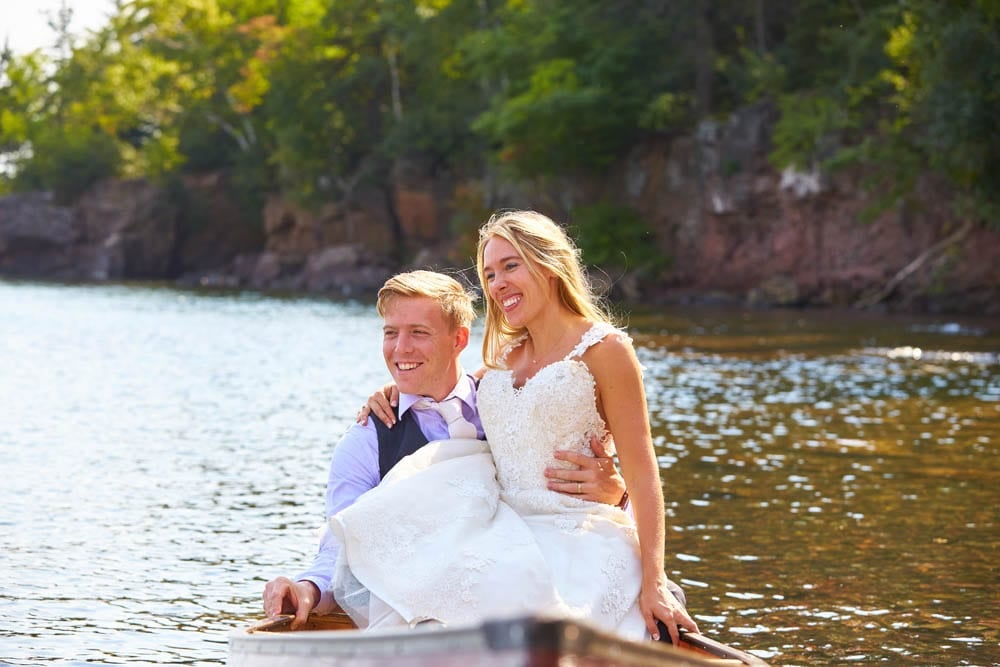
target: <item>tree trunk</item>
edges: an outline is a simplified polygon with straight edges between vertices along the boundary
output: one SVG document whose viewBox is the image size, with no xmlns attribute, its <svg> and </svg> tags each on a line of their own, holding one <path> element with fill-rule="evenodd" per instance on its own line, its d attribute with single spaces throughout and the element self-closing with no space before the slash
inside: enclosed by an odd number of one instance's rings
<svg viewBox="0 0 1000 667">
<path fill-rule="evenodd" d="M 767 52 L 766 35 L 766 17 L 765 0 L 755 0 L 754 4 L 755 14 L 754 18 L 757 47 L 758 53 L 762 55 Z"/>
<path fill-rule="evenodd" d="M 399 68 L 398 61 L 398 47 L 395 43 L 391 43 L 386 46 L 386 57 L 389 68 L 391 87 L 391 106 L 394 118 L 398 121 L 402 119 L 403 115 L 403 109 L 401 99 L 401 89 Z"/>
<path fill-rule="evenodd" d="M 712 109 L 712 90 L 713 86 L 715 54 L 714 43 L 714 32 L 712 24 L 713 6 L 713 0 L 698 0 L 696 14 L 696 42 L 694 46 L 695 52 L 695 113 L 700 117 L 708 115 Z"/>
</svg>

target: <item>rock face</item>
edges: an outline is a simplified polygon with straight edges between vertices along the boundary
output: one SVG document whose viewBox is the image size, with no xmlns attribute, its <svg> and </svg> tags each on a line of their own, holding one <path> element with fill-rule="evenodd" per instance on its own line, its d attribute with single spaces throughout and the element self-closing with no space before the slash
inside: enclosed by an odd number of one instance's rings
<svg viewBox="0 0 1000 667">
<path fill-rule="evenodd" d="M 163 188 L 142 180 L 102 182 L 84 194 L 74 207 L 76 227 L 81 233 L 81 253 L 90 259 L 90 266 L 85 268 L 85 277 L 96 280 L 119 279 L 162 279 L 169 275 L 178 229 L 178 208 Z"/>
<path fill-rule="evenodd" d="M 33 193 L 0 198 L 0 272 L 14 276 L 70 280 L 154 279 L 168 277 L 176 236 L 177 212 L 162 189 L 143 181 L 108 181 L 88 192 L 72 207 L 57 206 L 49 193 Z"/>
<path fill-rule="evenodd" d="M 253 267 L 246 275 L 246 284 L 257 289 L 273 288 L 345 295 L 372 293 L 391 275 L 392 255 L 396 245 L 390 215 L 378 192 L 367 191 L 359 194 L 349 202 L 329 203 L 314 209 L 296 203 L 280 195 L 269 196 L 264 211 L 264 225 L 266 232 L 264 251 L 256 259 Z"/>
<path fill-rule="evenodd" d="M 273 195 L 268 198 L 263 213 L 264 227 L 266 235 L 265 250 L 279 254 L 303 258 L 329 246 L 345 244 L 360 244 L 371 249 L 388 251 L 394 242 L 385 206 L 376 193 L 365 193 L 363 197 L 350 203 L 327 203 L 313 210 L 280 195 Z"/>
<path fill-rule="evenodd" d="M 860 170 L 827 177 L 815 170 L 778 172 L 767 163 L 769 112 L 766 107 L 753 107 L 733 116 L 727 124 L 705 123 L 694 136 L 643 144 L 615 171 L 620 176 L 611 189 L 613 196 L 632 205 L 653 227 L 659 248 L 671 259 L 671 269 L 645 290 L 644 299 L 667 299 L 672 292 L 712 294 L 722 291 L 761 305 L 850 305 L 889 282 L 898 272 L 962 226 L 953 209 L 954 193 L 928 176 L 917 186 L 915 199 L 867 220 L 876 196 L 866 190 Z M 1000 313 L 1000 232 L 976 226 L 968 235 L 931 256 L 899 286 L 894 298 L 905 303 L 975 312 Z"/>
<path fill-rule="evenodd" d="M 724 122 L 704 121 L 691 136 L 662 137 L 644 142 L 603 175 L 528 182 L 503 180 L 494 174 L 461 181 L 416 160 L 400 161 L 382 187 L 355 186 L 339 201 L 309 208 L 282 194 L 271 194 L 260 212 L 241 208 L 224 172 L 187 176 L 181 187 L 166 188 L 143 181 L 112 181 L 99 184 L 71 207 L 59 207 L 45 192 L 0 197 L 0 275 L 71 280 L 174 279 L 187 286 L 289 290 L 346 295 L 372 294 L 395 271 L 408 268 L 468 268 L 474 261 L 476 229 L 493 209 L 533 207 L 569 224 L 579 206 L 607 202 L 633 209 L 652 228 L 651 242 L 668 260 L 656 275 L 609 271 L 607 284 L 618 296 L 637 301 L 701 300 L 769 306 L 850 305 L 885 295 L 902 306 L 1000 314 L 1000 232 L 956 218 L 952 205 L 956 194 L 927 176 L 909 201 L 868 219 L 875 196 L 864 189 L 862 170 L 827 175 L 814 168 L 777 170 L 767 162 L 774 111 L 763 105 L 744 109 Z"/>
<path fill-rule="evenodd" d="M 256 214 L 241 205 L 225 172 L 210 172 L 205 174 L 186 176 L 182 190 L 175 195 L 180 201 L 178 236 L 170 272 L 171 276 L 199 275 L 225 268 L 237 255 L 258 251 L 267 239 L 256 219 Z"/>
<path fill-rule="evenodd" d="M 72 210 L 55 204 L 51 193 L 26 193 L 0 198 L 0 273 L 17 277 L 36 277 L 41 276 L 58 279 L 77 279 L 76 258 L 74 249 L 80 235 Z"/>
<path fill-rule="evenodd" d="M 141 180 L 101 182 L 70 206 L 56 206 L 50 193 L 30 193 L 0 198 L 0 273 L 23 277 L 74 280 L 168 279 L 183 271 L 205 269 L 230 261 L 236 252 L 258 248 L 264 236 L 239 220 L 240 214 L 216 178 L 206 183 L 194 179 L 181 193 Z"/>
</svg>

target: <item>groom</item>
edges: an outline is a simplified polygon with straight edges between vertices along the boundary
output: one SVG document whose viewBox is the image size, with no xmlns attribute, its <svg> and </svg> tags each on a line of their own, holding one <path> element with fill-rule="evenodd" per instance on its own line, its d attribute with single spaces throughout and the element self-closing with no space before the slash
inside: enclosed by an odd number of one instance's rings
<svg viewBox="0 0 1000 667">
<path fill-rule="evenodd" d="M 400 392 L 397 423 L 390 429 L 373 417 L 365 425 L 353 424 L 335 448 L 330 466 L 326 496 L 326 518 L 353 504 L 363 493 L 375 487 L 397 462 L 430 441 L 452 437 L 484 437 L 476 406 L 476 379 L 463 371 L 458 358 L 469 342 L 470 326 L 475 316 L 472 298 L 456 280 L 443 274 L 429 271 L 415 271 L 392 276 L 379 291 L 376 310 L 383 319 L 383 357 Z M 280 576 L 267 583 L 263 595 L 264 611 L 271 617 L 284 613 L 295 613 L 292 629 L 302 626 L 310 613 L 330 613 L 336 604 L 328 590 L 340 545 L 327 527 L 311 567 L 293 580 Z M 557 452 L 555 456 L 575 468 L 546 468 L 550 489 L 579 498 L 611 504 L 626 503 L 625 484 L 600 442 L 592 440 L 593 458 L 573 452 Z"/>
</svg>

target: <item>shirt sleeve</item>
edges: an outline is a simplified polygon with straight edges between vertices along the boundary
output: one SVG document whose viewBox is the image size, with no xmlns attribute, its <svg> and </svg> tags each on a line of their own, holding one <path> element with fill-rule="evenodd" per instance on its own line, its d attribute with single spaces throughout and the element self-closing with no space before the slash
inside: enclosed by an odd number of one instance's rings
<svg viewBox="0 0 1000 667">
<path fill-rule="evenodd" d="M 334 450 L 330 464 L 325 500 L 327 520 L 341 510 L 353 504 L 362 494 L 378 485 L 380 481 L 377 438 L 375 429 L 370 419 L 365 426 L 355 424 L 347 431 Z M 310 567 L 296 577 L 296 581 L 309 581 L 316 585 L 322 597 L 313 612 L 320 614 L 327 613 L 332 610 L 335 603 L 328 589 L 334 570 L 340 547 L 339 543 L 327 526 L 324 530 L 317 553 Z"/>
</svg>

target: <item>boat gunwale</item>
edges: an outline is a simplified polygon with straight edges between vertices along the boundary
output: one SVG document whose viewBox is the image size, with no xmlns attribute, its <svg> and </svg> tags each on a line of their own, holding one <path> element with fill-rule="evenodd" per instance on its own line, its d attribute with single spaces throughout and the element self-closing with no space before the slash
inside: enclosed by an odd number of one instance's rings
<svg viewBox="0 0 1000 667">
<path fill-rule="evenodd" d="M 252 648 L 256 655 L 273 655 L 288 654 L 288 636 L 293 633 L 296 637 L 295 654 L 303 656 L 372 657 L 416 657 L 440 652 L 488 651 L 496 654 L 509 651 L 531 651 L 609 659 L 628 659 L 630 665 L 654 666 L 670 664 L 669 660 L 682 661 L 693 667 L 717 667 L 723 659 L 752 667 L 767 667 L 767 663 L 754 656 L 696 633 L 684 633 L 682 641 L 687 647 L 679 648 L 667 643 L 630 641 L 581 622 L 565 619 L 550 619 L 531 616 L 485 622 L 474 626 L 376 630 L 352 630 L 349 619 L 328 618 L 324 621 L 310 617 L 319 626 L 335 626 L 330 629 L 289 630 L 291 615 L 260 622 L 249 628 L 235 630 L 230 636 L 230 652 Z"/>
</svg>

